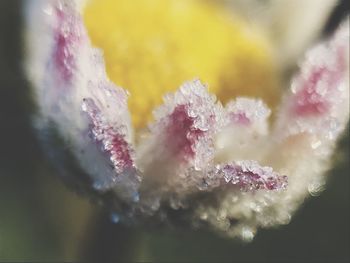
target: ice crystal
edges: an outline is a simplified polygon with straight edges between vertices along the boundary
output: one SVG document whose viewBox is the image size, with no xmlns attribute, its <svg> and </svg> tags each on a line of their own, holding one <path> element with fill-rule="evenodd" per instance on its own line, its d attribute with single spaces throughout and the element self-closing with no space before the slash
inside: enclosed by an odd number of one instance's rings
<svg viewBox="0 0 350 263">
<path fill-rule="evenodd" d="M 105 73 L 103 56 L 100 51 L 92 47 L 80 15 L 81 6 L 74 1 L 54 0 L 28 1 L 27 28 L 27 70 L 39 109 L 35 117 L 35 125 L 41 135 L 51 128 L 56 130 L 62 142 L 53 146 L 52 140 L 45 140 L 49 148 L 66 148 L 83 171 L 88 181 L 88 190 L 98 196 L 110 191 L 110 200 L 106 203 L 112 211 L 112 221 L 117 222 L 157 221 L 184 222 L 194 226 L 210 226 L 223 234 L 251 240 L 259 227 L 266 227 L 288 223 L 293 213 L 309 193 L 313 195 L 323 188 L 325 172 L 337 139 L 345 128 L 349 115 L 348 58 L 349 27 L 346 22 L 328 42 L 319 45 L 308 53 L 299 73 L 292 81 L 291 91 L 287 92 L 274 124 L 270 127 L 268 119 L 271 111 L 261 100 L 249 98 L 238 98 L 231 101 L 224 107 L 199 80 L 186 82 L 176 92 L 164 95 L 164 104 L 154 111 L 155 120 L 148 129 L 134 138 L 127 106 L 127 92 L 110 81 Z"/>
</svg>

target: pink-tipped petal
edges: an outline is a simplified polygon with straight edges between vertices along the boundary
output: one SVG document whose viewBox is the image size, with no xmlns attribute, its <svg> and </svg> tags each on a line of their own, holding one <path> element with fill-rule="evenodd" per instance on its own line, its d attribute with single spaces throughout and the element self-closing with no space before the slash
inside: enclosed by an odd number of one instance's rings
<svg viewBox="0 0 350 263">
<path fill-rule="evenodd" d="M 176 195 L 184 195 L 198 191 L 193 178 L 187 178 L 187 169 L 193 169 L 198 172 L 205 170 L 214 160 L 214 145 L 213 136 L 223 125 L 225 121 L 222 106 L 216 103 L 216 98 L 208 93 L 207 88 L 200 83 L 197 79 L 196 81 L 185 83 L 176 93 L 166 95 L 164 99 L 164 105 L 160 107 L 154 112 L 156 120 L 154 124 L 150 127 L 150 133 L 141 144 L 137 152 L 138 160 L 138 164 L 144 175 L 144 192 L 148 192 L 148 187 L 155 187 L 158 191 L 157 195 L 160 199 L 164 194 L 167 199 L 166 193 Z"/>
<path fill-rule="evenodd" d="M 207 92 L 207 88 L 198 81 L 185 83 L 176 93 L 166 95 L 164 105 L 155 111 L 156 122 L 150 128 L 150 135 L 141 145 L 139 155 L 141 161 L 146 161 L 143 165 L 147 170 L 147 166 L 154 166 L 150 163 L 159 162 L 159 158 L 168 164 L 173 163 L 179 168 L 193 167 L 198 170 L 206 167 L 207 163 L 213 161 L 213 136 L 222 126 L 225 121 L 221 105 L 216 103 L 216 99 Z M 152 155 L 146 154 L 152 152 Z"/>
<path fill-rule="evenodd" d="M 304 61 L 301 66 L 301 71 L 292 81 L 291 91 L 285 98 L 281 112 L 277 122 L 278 136 L 281 137 L 298 134 L 305 132 L 316 135 L 323 141 L 329 139 L 334 140 L 344 130 L 349 116 L 349 44 L 349 21 L 347 20 L 336 33 L 331 40 L 320 44 L 308 52 Z"/>
<path fill-rule="evenodd" d="M 33 1 L 29 4 L 28 21 L 28 32 L 32 33 L 28 40 L 28 50 L 27 71 L 33 86 L 39 108 L 36 118 L 36 127 L 42 131 L 48 129 L 53 125 L 67 146 L 61 146 L 70 149 L 80 166 L 89 176 L 95 189 L 101 191 L 116 189 L 117 195 L 126 198 L 137 190 L 140 180 L 137 174 L 133 159 L 132 140 L 132 133 L 127 103 L 127 92 L 116 86 L 109 80 L 105 71 L 104 61 L 100 51 L 92 47 L 85 28 L 77 1 L 60 0 L 40 1 Z M 38 29 L 42 43 L 38 43 L 35 33 Z"/>
</svg>

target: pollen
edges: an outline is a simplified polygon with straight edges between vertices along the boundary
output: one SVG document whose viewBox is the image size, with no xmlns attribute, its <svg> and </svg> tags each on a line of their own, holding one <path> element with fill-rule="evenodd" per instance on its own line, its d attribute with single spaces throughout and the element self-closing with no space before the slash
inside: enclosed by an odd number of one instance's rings
<svg viewBox="0 0 350 263">
<path fill-rule="evenodd" d="M 114 83 L 127 89 L 130 93 L 129 106 L 133 123 L 136 129 L 144 128 L 152 119 L 152 110 L 161 104 L 164 94 L 176 90 L 184 81 L 197 78 L 208 84 L 211 92 L 215 94 L 221 102 L 225 103 L 237 96 L 250 96 L 263 98 L 266 103 L 272 107 L 276 105 L 279 97 L 278 82 L 275 65 L 270 45 L 266 38 L 255 28 L 221 7 L 201 0 L 91 0 L 86 7 L 84 13 L 84 21 L 93 45 L 103 50 L 105 58 L 107 74 Z"/>
</svg>

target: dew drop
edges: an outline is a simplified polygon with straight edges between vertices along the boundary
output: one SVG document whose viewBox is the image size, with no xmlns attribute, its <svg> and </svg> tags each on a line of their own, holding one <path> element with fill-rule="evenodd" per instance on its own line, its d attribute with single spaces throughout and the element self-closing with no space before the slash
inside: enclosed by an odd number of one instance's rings
<svg viewBox="0 0 350 263">
<path fill-rule="evenodd" d="M 110 216 L 111 221 L 116 224 L 119 223 L 120 219 L 120 217 L 118 213 L 114 212 L 112 212 Z"/>
<path fill-rule="evenodd" d="M 315 182 L 308 185 L 308 190 L 310 194 L 310 195 L 315 197 L 320 195 L 321 193 L 325 188 L 325 184 L 321 182 Z"/>
<path fill-rule="evenodd" d="M 241 233 L 242 239 L 247 242 L 249 242 L 253 240 L 254 236 L 254 234 L 251 228 L 247 227 L 243 227 Z"/>
<path fill-rule="evenodd" d="M 139 202 L 140 198 L 139 193 L 138 192 L 134 192 L 133 196 L 132 197 L 133 202 Z"/>
</svg>

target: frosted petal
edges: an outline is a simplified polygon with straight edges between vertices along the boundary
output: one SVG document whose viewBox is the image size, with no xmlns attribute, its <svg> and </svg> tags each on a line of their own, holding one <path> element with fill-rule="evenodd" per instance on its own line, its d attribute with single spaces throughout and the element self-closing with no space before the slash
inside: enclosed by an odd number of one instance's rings
<svg viewBox="0 0 350 263">
<path fill-rule="evenodd" d="M 101 191 L 118 188 L 117 194 L 124 197 L 135 192 L 138 187 L 139 179 L 134 165 L 132 145 L 132 133 L 127 105 L 127 93 L 109 81 L 105 71 L 104 61 L 100 51 L 92 47 L 86 32 L 76 1 L 55 0 L 47 1 L 30 1 L 27 17 L 28 21 L 28 56 L 26 69 L 33 85 L 33 89 L 36 95 L 39 111 L 36 117 L 36 127 L 42 131 L 53 126 L 58 129 L 58 133 L 79 162 L 80 167 L 90 176 L 94 188 Z"/>
<path fill-rule="evenodd" d="M 229 162 L 233 160 L 238 160 L 251 159 L 260 160 L 264 154 L 267 147 L 267 136 L 269 133 L 269 125 L 268 120 L 271 110 L 260 100 L 249 98 L 240 97 L 230 102 L 225 106 L 225 111 L 228 121 L 228 125 L 217 134 L 215 139 L 216 159 L 219 162 Z"/>
<path fill-rule="evenodd" d="M 322 137 L 324 141 L 328 139 L 333 140 L 342 132 L 348 120 L 349 112 L 349 58 L 349 47 L 348 43 L 349 37 L 349 21 L 347 20 L 337 32 L 331 40 L 320 44 L 307 53 L 304 61 L 301 66 L 301 72 L 292 80 L 291 91 L 286 97 L 277 123 L 277 127 L 280 137 L 307 132 Z"/>
</svg>

